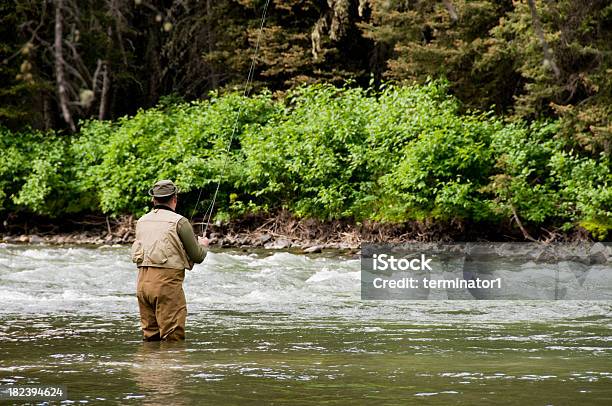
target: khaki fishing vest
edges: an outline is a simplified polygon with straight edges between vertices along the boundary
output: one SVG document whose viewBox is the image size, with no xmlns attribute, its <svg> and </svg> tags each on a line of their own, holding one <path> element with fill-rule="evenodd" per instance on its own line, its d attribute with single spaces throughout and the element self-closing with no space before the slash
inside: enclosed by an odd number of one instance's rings
<svg viewBox="0 0 612 406">
<path fill-rule="evenodd" d="M 154 209 L 142 217 L 137 221 L 135 240 L 132 246 L 132 261 L 136 263 L 138 267 L 150 266 L 154 267 L 178 269 L 192 269 L 193 263 L 189 258 L 184 248 L 177 231 L 177 225 L 182 216 L 169 210 L 161 209 Z"/>
</svg>

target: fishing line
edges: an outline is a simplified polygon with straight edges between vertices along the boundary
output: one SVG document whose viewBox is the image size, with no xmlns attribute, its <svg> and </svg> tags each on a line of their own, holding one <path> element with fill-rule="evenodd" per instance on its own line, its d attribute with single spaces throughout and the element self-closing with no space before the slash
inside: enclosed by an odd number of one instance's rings
<svg viewBox="0 0 612 406">
<path fill-rule="evenodd" d="M 243 104 L 242 102 L 235 120 L 230 138 L 225 151 L 225 157 L 221 173 L 220 173 L 212 200 L 203 216 L 203 220 L 206 219 L 206 223 L 204 228 L 204 222 L 202 222 L 202 236 L 206 237 L 206 233 L 209 226 L 216 200 L 220 186 L 222 174 L 225 172 L 230 152 L 231 147 L 243 109 Z M 249 95 L 251 83 L 254 75 L 254 71 L 256 60 L 258 53 L 264 25 L 267 16 L 267 12 L 270 0 L 266 0 L 262 14 L 254 53 L 252 58 L 243 93 L 243 99 Z M 192 219 L 198 207 L 202 193 L 203 185 L 199 191 L 198 197 L 191 218 Z"/>
</svg>

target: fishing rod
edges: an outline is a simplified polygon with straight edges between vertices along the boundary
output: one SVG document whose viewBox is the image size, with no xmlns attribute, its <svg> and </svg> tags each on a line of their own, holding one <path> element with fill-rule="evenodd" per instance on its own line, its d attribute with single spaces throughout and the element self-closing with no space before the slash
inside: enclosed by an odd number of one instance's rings
<svg viewBox="0 0 612 406">
<path fill-rule="evenodd" d="M 205 237 L 209 226 L 220 186 L 222 173 L 225 173 L 231 147 L 243 109 L 243 103 L 241 103 L 235 120 L 230 138 L 225 151 L 225 158 L 223 162 L 223 166 L 218 178 L 218 179 L 213 197 L 203 217 L 202 226 L 202 236 Z M 252 57 L 249 70 L 244 87 L 243 95 L 243 99 L 249 95 L 253 77 L 256 60 L 259 51 L 260 43 L 270 1 L 271 0 L 266 0 L 262 13 L 256 43 L 255 50 Z M 200 201 L 202 193 L 203 187 L 201 185 L 195 207 L 192 212 L 191 219 L 192 220 Z M 207 221 L 204 223 L 204 218 Z"/>
</svg>

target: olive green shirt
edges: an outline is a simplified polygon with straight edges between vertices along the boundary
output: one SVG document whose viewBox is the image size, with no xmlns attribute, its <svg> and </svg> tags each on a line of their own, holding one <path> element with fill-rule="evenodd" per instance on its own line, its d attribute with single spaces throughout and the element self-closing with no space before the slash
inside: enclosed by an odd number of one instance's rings
<svg viewBox="0 0 612 406">
<path fill-rule="evenodd" d="M 204 247 L 200 244 L 198 242 L 192 227 L 190 223 L 186 218 L 181 218 L 177 224 L 177 232 L 185 250 L 192 262 L 197 263 L 201 263 L 204 259 L 206 255 L 206 251 Z"/>
</svg>

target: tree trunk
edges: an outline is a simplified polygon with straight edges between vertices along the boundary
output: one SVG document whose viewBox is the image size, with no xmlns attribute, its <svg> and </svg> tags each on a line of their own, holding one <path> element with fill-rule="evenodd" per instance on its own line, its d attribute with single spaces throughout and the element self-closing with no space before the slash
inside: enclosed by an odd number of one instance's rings
<svg viewBox="0 0 612 406">
<path fill-rule="evenodd" d="M 55 27 L 54 50 L 55 67 L 56 73 L 56 78 L 58 89 L 58 97 L 60 106 L 64 120 L 70 127 L 71 131 L 75 132 L 76 129 L 69 107 L 68 91 L 65 76 L 64 66 L 65 62 L 63 56 L 63 18 L 62 14 L 63 10 L 63 0 L 55 0 Z"/>
<path fill-rule="evenodd" d="M 207 30 L 207 39 L 208 51 L 209 55 L 212 55 L 213 49 L 213 38 L 211 26 L 212 25 L 211 0 L 207 0 L 206 2 L 207 18 L 206 22 Z M 214 63 L 209 62 L 210 76 L 211 80 L 210 84 L 212 89 L 216 89 L 218 87 L 218 83 L 217 76 L 215 70 Z"/>
<path fill-rule="evenodd" d="M 104 60 L 102 70 L 102 86 L 100 99 L 98 120 L 102 120 L 106 117 L 107 105 L 108 94 L 110 85 L 109 70 L 109 65 L 107 61 Z"/>
<path fill-rule="evenodd" d="M 555 75 L 558 79 L 560 75 L 560 71 L 554 60 L 552 52 L 550 49 L 548 44 L 545 39 L 541 22 L 537 13 L 535 5 L 534 0 L 528 0 L 528 3 L 531 13 L 532 20 L 535 32 L 543 49 L 544 62 L 549 65 Z"/>
<path fill-rule="evenodd" d="M 444 4 L 447 10 L 452 21 L 454 22 L 458 21 L 458 15 L 456 10 L 454 6 L 450 0 L 443 0 L 443 4 Z"/>
</svg>

